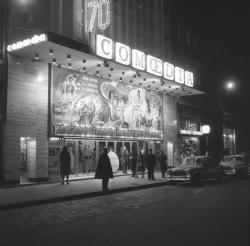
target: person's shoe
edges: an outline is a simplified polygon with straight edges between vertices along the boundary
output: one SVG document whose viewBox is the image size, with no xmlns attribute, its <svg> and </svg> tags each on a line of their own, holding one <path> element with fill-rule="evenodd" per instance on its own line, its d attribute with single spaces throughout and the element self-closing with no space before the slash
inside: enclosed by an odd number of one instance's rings
<svg viewBox="0 0 250 246">
<path fill-rule="evenodd" d="M 67 184 L 70 184 L 68 181 Z"/>
<path fill-rule="evenodd" d="M 61 185 L 64 185 L 64 182 L 61 182 Z"/>
</svg>

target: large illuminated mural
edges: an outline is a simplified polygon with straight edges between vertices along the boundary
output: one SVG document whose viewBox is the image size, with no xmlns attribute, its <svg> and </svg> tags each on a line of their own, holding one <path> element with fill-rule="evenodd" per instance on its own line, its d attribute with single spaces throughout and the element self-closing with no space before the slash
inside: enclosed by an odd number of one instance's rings
<svg viewBox="0 0 250 246">
<path fill-rule="evenodd" d="M 162 97 L 159 95 L 141 88 L 137 88 L 117 82 L 104 80 L 100 78 L 81 73 L 71 70 L 61 68 L 53 67 L 53 72 L 51 94 L 51 115 L 52 135 L 56 136 L 60 135 L 69 136 L 104 137 L 133 138 L 162 139 Z"/>
</svg>

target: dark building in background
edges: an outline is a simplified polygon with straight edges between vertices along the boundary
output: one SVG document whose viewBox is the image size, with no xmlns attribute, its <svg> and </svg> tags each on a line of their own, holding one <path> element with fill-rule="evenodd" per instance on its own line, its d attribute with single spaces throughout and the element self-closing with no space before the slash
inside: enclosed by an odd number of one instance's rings
<svg viewBox="0 0 250 246">
<path fill-rule="evenodd" d="M 172 23 L 172 55 L 173 59 L 185 64 L 189 64 L 193 69 L 198 86 L 206 94 L 193 96 L 181 96 L 178 101 L 179 131 L 178 143 L 180 152 L 192 148 L 192 146 L 199 149 L 199 152 L 203 154 L 207 151 L 216 155 L 222 150 L 222 126 L 221 111 L 219 107 L 218 99 L 215 92 L 216 74 L 211 58 L 211 45 L 206 40 L 204 33 L 208 30 L 205 22 L 206 18 L 205 13 L 201 11 L 201 6 L 197 6 L 193 3 L 180 1 L 172 1 L 171 15 Z M 200 130 L 203 125 L 210 125 L 210 133 L 198 137 L 194 132 Z M 194 129 L 187 132 L 183 131 L 186 128 Z"/>
<path fill-rule="evenodd" d="M 247 99 L 249 75 L 247 78 L 247 60 L 246 56 L 247 52 L 247 42 L 243 32 L 247 22 L 244 22 L 245 12 L 244 8 L 241 4 L 237 5 L 222 1 L 213 5 L 213 2 L 204 3 L 196 0 L 187 2 L 179 1 L 172 1 L 172 56 L 177 60 L 192 64 L 192 67 L 197 68 L 196 73 L 197 79 L 201 84 L 202 89 L 206 94 L 201 96 L 189 97 L 191 98 L 183 97 L 179 100 L 180 113 L 180 117 L 186 118 L 185 111 L 192 111 L 192 117 L 199 121 L 204 121 L 211 125 L 211 132 L 208 136 L 209 145 L 213 153 L 224 152 L 230 154 L 240 153 L 250 148 L 246 142 L 249 137 L 247 125 L 248 112 L 244 105 L 243 98 Z M 231 90 L 226 88 L 226 83 L 231 80 L 235 82 L 235 88 Z"/>
<path fill-rule="evenodd" d="M 178 165 L 176 156 L 181 153 L 192 154 L 205 154 L 208 150 L 216 155 L 223 150 L 223 111 L 220 107 L 219 98 L 215 92 L 216 74 L 209 47 L 189 14 L 187 3 L 179 5 L 175 1 L 157 0 L 126 0 L 100 1 L 102 5 L 95 5 L 95 1 L 87 0 L 29 0 L 25 1 L 13 0 L 10 4 L 8 35 L 8 45 L 47 32 L 46 40 L 24 48 L 10 51 L 8 55 L 8 66 L 4 67 L 8 81 L 7 102 L 2 110 L 7 112 L 6 122 L 2 121 L 3 142 L 1 146 L 3 160 L 1 164 L 2 180 L 6 183 L 19 183 L 58 180 L 60 172 L 58 155 L 64 143 L 72 147 L 75 158 L 73 178 L 86 177 L 86 164 L 93 173 L 100 152 L 105 145 L 111 148 L 120 158 L 122 147 L 126 147 L 129 151 L 152 148 L 156 155 L 162 148 L 168 155 L 169 166 Z M 194 87 L 143 71 L 113 61 L 96 55 L 97 34 L 103 35 L 114 42 L 118 42 L 180 68 L 194 73 Z M 111 100 L 111 94 L 105 92 L 112 86 L 129 86 L 134 107 L 130 106 L 135 118 L 142 112 L 162 113 L 151 120 L 155 122 L 155 127 L 148 126 L 143 131 L 139 124 L 146 124 L 147 119 L 140 116 L 144 121 L 133 122 L 126 114 L 122 127 L 108 127 L 106 132 L 96 124 L 110 123 L 100 111 L 98 116 L 103 116 L 92 125 L 91 110 L 98 109 L 97 103 Z M 59 92 L 63 101 L 58 102 L 53 100 L 59 96 L 56 91 L 62 81 L 72 85 L 76 85 L 76 92 L 83 83 L 88 93 L 81 98 L 71 98 L 75 92 L 70 89 L 65 95 Z M 69 107 L 74 114 L 77 123 L 72 125 L 67 117 Z M 140 108 L 142 95 L 148 96 L 145 109 Z M 126 117 L 136 126 L 131 130 L 126 128 Z M 210 126 L 210 132 L 202 133 L 202 126 Z M 229 125 L 227 134 L 232 134 L 231 129 L 236 131 L 236 127 Z M 3 41 L 2 54 L 6 51 L 7 41 Z M 129 101 L 123 93 L 124 105 Z M 6 35 L 6 28 L 1 27 L 1 32 Z M 86 102 L 89 94 L 96 95 Z M 55 123 L 55 119 L 60 122 L 59 127 Z M 239 150 L 232 147 L 232 153 Z M 61 104 L 70 106 L 64 108 Z M 154 101 L 150 107 L 150 100 Z M 102 111 L 106 109 L 103 104 Z M 161 100 L 161 106 L 157 101 Z M 91 158 L 91 164 L 87 163 Z"/>
<path fill-rule="evenodd" d="M 3 162 L 3 142 L 4 126 L 6 122 L 6 117 L 7 111 L 6 113 L 7 107 L 6 109 L 7 101 L 7 70 L 8 72 L 7 63 L 7 53 L 6 48 L 8 40 L 8 34 L 9 6 L 9 2 L 5 0 L 4 0 L 0 2 L 0 163 L 4 163 Z M 3 179 L 4 173 L 3 165 L 1 164 L 0 167 L 0 184 Z"/>
</svg>

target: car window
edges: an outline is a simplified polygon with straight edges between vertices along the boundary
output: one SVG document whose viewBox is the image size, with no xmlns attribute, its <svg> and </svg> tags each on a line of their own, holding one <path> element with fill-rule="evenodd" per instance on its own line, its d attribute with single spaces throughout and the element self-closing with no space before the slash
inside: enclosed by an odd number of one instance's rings
<svg viewBox="0 0 250 246">
<path fill-rule="evenodd" d="M 229 162 L 230 162 L 234 161 L 234 157 L 230 156 L 227 156 L 223 157 L 222 161 Z"/>
<path fill-rule="evenodd" d="M 195 158 L 193 158 L 187 157 L 189 158 L 185 158 L 183 161 L 182 166 L 196 165 L 195 164 Z"/>
<path fill-rule="evenodd" d="M 202 159 L 201 158 L 197 158 L 195 162 L 195 164 L 201 166 L 202 164 Z"/>
<path fill-rule="evenodd" d="M 235 161 L 238 162 L 243 162 L 243 158 L 239 156 L 235 158 Z"/>
</svg>

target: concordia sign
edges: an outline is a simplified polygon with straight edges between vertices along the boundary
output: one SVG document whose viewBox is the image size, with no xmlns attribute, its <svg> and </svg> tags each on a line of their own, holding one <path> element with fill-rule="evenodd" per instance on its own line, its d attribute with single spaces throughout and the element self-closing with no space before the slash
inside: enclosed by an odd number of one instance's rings
<svg viewBox="0 0 250 246">
<path fill-rule="evenodd" d="M 132 49 L 128 46 L 124 44 L 118 42 L 114 42 L 110 39 L 102 35 L 97 34 L 96 39 L 96 55 L 97 55 L 106 59 L 113 59 L 120 64 L 129 65 L 136 69 L 144 71 L 157 76 L 164 77 L 165 79 L 174 81 L 180 84 L 184 84 L 187 86 L 192 87 L 194 86 L 193 77 L 193 72 L 187 71 L 180 67 L 175 66 L 170 63 L 149 55 L 145 55 L 145 53 L 135 49 Z"/>
</svg>

